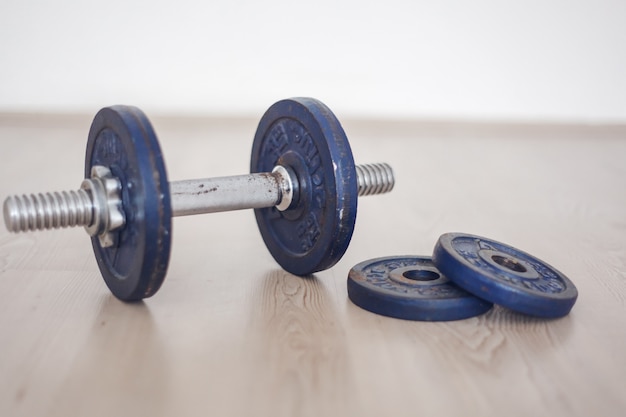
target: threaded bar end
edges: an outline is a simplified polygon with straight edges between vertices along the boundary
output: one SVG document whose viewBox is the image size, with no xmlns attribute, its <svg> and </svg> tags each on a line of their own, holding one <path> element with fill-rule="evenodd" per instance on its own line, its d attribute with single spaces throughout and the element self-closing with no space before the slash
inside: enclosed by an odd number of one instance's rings
<svg viewBox="0 0 626 417">
<path fill-rule="evenodd" d="M 5 225 L 8 230 L 15 233 L 20 232 L 51 229 L 90 225 L 93 220 L 94 208 L 91 196 L 87 191 L 81 189 L 76 191 L 68 191 L 39 194 L 34 194 L 8 197 L 4 202 L 3 208 Z"/>
<path fill-rule="evenodd" d="M 389 192 L 394 188 L 395 180 L 393 170 L 390 165 L 383 163 L 378 163 L 374 164 L 367 164 L 357 165 L 356 167 L 358 182 L 358 196 L 364 196 L 380 194 Z"/>
</svg>

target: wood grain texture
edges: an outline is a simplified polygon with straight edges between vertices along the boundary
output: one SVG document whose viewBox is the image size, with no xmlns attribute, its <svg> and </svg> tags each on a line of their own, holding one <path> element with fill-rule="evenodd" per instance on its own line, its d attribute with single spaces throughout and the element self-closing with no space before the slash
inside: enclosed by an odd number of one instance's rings
<svg viewBox="0 0 626 417">
<path fill-rule="evenodd" d="M 626 126 L 600 126 L 346 121 L 344 125 L 359 163 L 385 161 L 392 164 L 399 180 L 393 194 L 361 199 L 353 241 L 344 258 L 333 269 L 302 279 L 280 270 L 265 248 L 250 211 L 176 218 L 171 263 L 166 281 L 158 294 L 138 304 L 125 304 L 111 296 L 100 277 L 86 234 L 80 230 L 14 235 L 0 229 L 0 416 L 201 416 L 208 415 L 271 416 L 459 416 L 624 416 L 626 405 Z M 570 315 L 558 320 L 533 319 L 499 307 L 480 317 L 448 323 L 411 322 L 374 315 L 353 305 L 347 298 L 346 279 L 350 267 L 368 258 L 404 254 L 429 255 L 439 234 L 451 231 L 474 233 L 507 242 L 552 264 L 575 281 L 581 295 Z M 0 115 L 0 195 L 77 188 L 80 182 L 89 117 Z M 255 123 L 252 119 L 214 120 L 161 118 L 153 120 L 165 153 L 170 180 L 246 173 Z"/>
</svg>

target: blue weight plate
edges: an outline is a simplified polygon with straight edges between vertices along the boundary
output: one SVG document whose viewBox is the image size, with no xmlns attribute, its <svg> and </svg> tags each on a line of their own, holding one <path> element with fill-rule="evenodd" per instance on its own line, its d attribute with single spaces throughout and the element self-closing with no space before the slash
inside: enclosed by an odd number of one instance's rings
<svg viewBox="0 0 626 417">
<path fill-rule="evenodd" d="M 457 233 L 447 233 L 440 237 L 434 249 L 433 262 L 441 271 L 459 286 L 479 297 L 521 313 L 546 318 L 555 318 L 567 315 L 576 301 L 578 294 L 576 287 L 565 275 L 546 263 L 524 252 L 499 242 L 477 236 Z"/>
<path fill-rule="evenodd" d="M 92 244 L 99 268 L 108 287 L 116 297 L 125 301 L 139 300 L 154 295 L 161 285 L 165 277 L 169 260 L 171 236 L 171 209 L 169 187 L 165 165 L 157 137 L 148 119 L 140 109 L 128 106 L 115 106 L 101 109 L 93 120 L 88 138 L 85 166 L 85 177 L 89 178 L 92 165 L 107 166 L 122 185 L 122 201 L 126 224 L 115 233 L 115 244 L 111 247 L 101 247 L 98 237 L 92 237 Z"/>
<path fill-rule="evenodd" d="M 294 98 L 275 103 L 269 108 L 260 121 L 253 143 L 250 169 L 252 173 L 269 172 L 278 164 L 292 170 L 296 175 L 298 182 L 293 203 L 288 209 L 282 212 L 273 207 L 255 210 L 256 220 L 265 243 L 275 260 L 287 271 L 299 275 L 308 275 L 331 267 L 343 256 L 351 239 L 356 218 L 358 187 L 355 165 L 348 141 L 341 125 L 329 108 L 319 101 L 309 98 Z"/>
<path fill-rule="evenodd" d="M 347 287 L 350 300 L 362 308 L 378 314 L 403 319 L 425 321 L 444 321 L 465 319 L 485 313 L 492 307 L 491 303 L 474 296 L 455 285 L 444 275 L 439 272 L 429 257 L 408 256 L 379 258 L 365 261 L 353 267 L 349 273 Z"/>
</svg>

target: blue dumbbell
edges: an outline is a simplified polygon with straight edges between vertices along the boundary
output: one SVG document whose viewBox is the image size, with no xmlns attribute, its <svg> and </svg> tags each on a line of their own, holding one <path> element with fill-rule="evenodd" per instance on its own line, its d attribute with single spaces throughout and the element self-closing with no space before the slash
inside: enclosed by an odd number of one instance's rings
<svg viewBox="0 0 626 417">
<path fill-rule="evenodd" d="M 95 256 L 105 282 L 116 297 L 126 301 L 138 300 L 155 295 L 164 280 L 169 262 L 172 217 L 253 208 L 264 240 L 273 257 L 286 270 L 297 275 L 306 275 L 330 268 L 339 261 L 347 249 L 355 224 L 358 196 L 384 193 L 392 190 L 395 181 L 391 167 L 386 164 L 355 165 L 349 143 L 337 117 L 322 103 L 312 98 L 295 98 L 277 102 L 269 108 L 260 121 L 253 143 L 250 174 L 238 176 L 169 182 L 161 149 L 151 124 L 142 111 L 131 106 L 114 106 L 99 110 L 92 123 L 87 144 L 84 181 L 78 191 L 8 197 L 4 203 L 4 220 L 10 232 L 84 226 L 91 237 Z"/>
</svg>

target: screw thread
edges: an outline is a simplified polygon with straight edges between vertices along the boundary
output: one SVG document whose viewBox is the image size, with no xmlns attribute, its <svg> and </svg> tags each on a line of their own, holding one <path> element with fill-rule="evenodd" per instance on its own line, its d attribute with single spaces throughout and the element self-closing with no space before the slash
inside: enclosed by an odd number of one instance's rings
<svg viewBox="0 0 626 417">
<path fill-rule="evenodd" d="M 356 167 L 358 183 L 358 195 L 363 196 L 381 194 L 389 192 L 394 188 L 395 182 L 394 174 L 391 166 L 385 163 L 378 163 L 374 164 L 367 164 L 357 165 Z"/>
<path fill-rule="evenodd" d="M 87 191 L 81 189 L 76 191 L 68 191 L 40 194 L 34 194 L 8 197 L 4 202 L 4 221 L 8 230 L 15 233 L 20 232 L 79 226 L 88 226 L 92 223 L 94 215 L 94 204 L 90 195 Z"/>
</svg>

